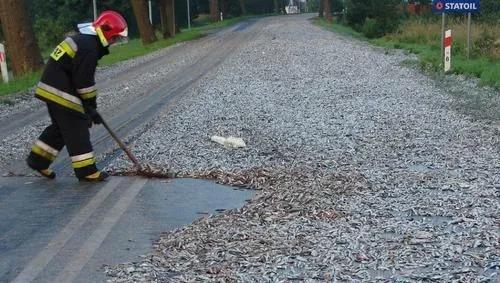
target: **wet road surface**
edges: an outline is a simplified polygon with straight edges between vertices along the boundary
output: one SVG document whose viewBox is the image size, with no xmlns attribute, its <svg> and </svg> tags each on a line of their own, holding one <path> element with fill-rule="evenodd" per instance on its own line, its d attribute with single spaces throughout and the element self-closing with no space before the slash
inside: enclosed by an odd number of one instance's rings
<svg viewBox="0 0 500 283">
<path fill-rule="evenodd" d="M 186 225 L 199 218 L 229 209 L 240 207 L 252 196 L 253 192 L 248 190 L 239 190 L 207 181 L 188 179 L 154 180 L 126 177 L 112 177 L 109 181 L 102 184 L 89 184 L 79 183 L 73 178 L 64 178 L 53 181 L 36 178 L 19 178 L 0 178 L 0 282 L 105 282 L 103 266 L 131 261 L 140 261 L 140 255 L 147 254 L 160 233 Z"/>
</svg>

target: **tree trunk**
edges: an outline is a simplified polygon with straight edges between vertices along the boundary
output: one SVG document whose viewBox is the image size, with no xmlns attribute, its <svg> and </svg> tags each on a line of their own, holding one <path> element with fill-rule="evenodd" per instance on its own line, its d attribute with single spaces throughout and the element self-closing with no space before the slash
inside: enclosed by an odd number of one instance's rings
<svg viewBox="0 0 500 283">
<path fill-rule="evenodd" d="M 224 18 L 226 18 L 228 13 L 228 0 L 220 0 L 220 4 L 221 10 L 223 17 Z"/>
<path fill-rule="evenodd" d="M 149 20 L 149 15 L 148 8 L 147 4 L 145 0 L 130 0 L 133 10 L 138 27 L 141 39 L 144 44 L 149 44 L 157 40 L 154 30 Z"/>
<path fill-rule="evenodd" d="M 324 14 L 324 0 L 319 0 L 319 5 L 318 16 L 319 18 L 323 18 Z"/>
<path fill-rule="evenodd" d="M 278 0 L 273 0 L 274 4 L 274 11 L 276 14 L 279 13 L 279 9 Z"/>
<path fill-rule="evenodd" d="M 175 36 L 176 32 L 176 26 L 175 11 L 174 0 L 166 0 L 166 15 L 167 21 L 166 28 L 170 36 Z"/>
<path fill-rule="evenodd" d="M 162 24 L 162 34 L 164 39 L 175 36 L 178 32 L 178 27 L 176 23 L 175 12 L 175 4 L 174 0 L 160 0 L 159 2 L 160 16 Z"/>
<path fill-rule="evenodd" d="M 239 0 L 240 9 L 241 15 L 245 15 L 246 13 L 245 0 Z"/>
<path fill-rule="evenodd" d="M 35 38 L 29 16 L 26 9 L 24 0 L 0 0 L 0 17 L 2 24 L 3 35 L 4 35 L 6 42 L 7 52 L 10 56 L 12 64 L 12 69 L 15 75 L 21 75 L 39 70 L 43 67 L 43 63 L 38 45 Z"/>
<path fill-rule="evenodd" d="M 324 2 L 324 11 L 325 17 L 327 20 L 327 21 L 331 23 L 332 21 L 331 5 L 330 0 L 323 0 Z"/>
<path fill-rule="evenodd" d="M 210 2 L 210 14 L 211 20 L 215 22 L 220 20 L 220 17 L 218 9 L 218 0 L 209 0 Z"/>
<path fill-rule="evenodd" d="M 168 38 L 171 36 L 170 35 L 167 28 L 167 22 L 168 20 L 166 10 L 166 1 L 168 0 L 159 0 L 158 2 L 160 15 L 160 19 L 162 35 L 164 39 Z"/>
</svg>

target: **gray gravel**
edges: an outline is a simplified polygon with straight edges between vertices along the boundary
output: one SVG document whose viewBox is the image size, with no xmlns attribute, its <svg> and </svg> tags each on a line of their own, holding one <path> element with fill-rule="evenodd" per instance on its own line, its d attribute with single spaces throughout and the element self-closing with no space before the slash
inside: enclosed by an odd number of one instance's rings
<svg viewBox="0 0 500 283">
<path fill-rule="evenodd" d="M 241 209 L 202 219 L 187 227 L 163 234 L 151 255 L 144 256 L 142 261 L 106 268 L 111 282 L 236 282 L 262 282 L 389 281 L 410 282 L 417 281 L 498 282 L 500 265 L 500 128 L 498 120 L 477 120 L 456 110 L 456 99 L 437 85 L 434 80 L 403 64 L 409 57 L 400 53 L 390 54 L 361 42 L 325 31 L 308 23 L 303 16 L 265 19 L 253 26 L 257 36 L 226 59 L 215 72 L 204 78 L 171 108 L 164 112 L 132 146 L 139 158 L 179 172 L 183 175 L 211 178 L 227 183 L 251 187 L 260 190 L 252 201 Z M 244 149 L 229 149 L 209 140 L 212 135 L 242 137 L 248 146 Z M 131 165 L 122 157 L 107 168 L 113 171 L 128 171 Z M 493 92 L 457 80 L 456 84 L 479 93 Z"/>
</svg>

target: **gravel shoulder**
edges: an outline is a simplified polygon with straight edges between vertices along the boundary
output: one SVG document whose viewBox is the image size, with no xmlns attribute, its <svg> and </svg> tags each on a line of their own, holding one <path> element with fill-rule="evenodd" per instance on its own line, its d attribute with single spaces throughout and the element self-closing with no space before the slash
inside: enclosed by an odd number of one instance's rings
<svg viewBox="0 0 500 283">
<path fill-rule="evenodd" d="M 497 120 L 479 120 L 455 110 L 453 97 L 430 78 L 401 63 L 409 58 L 402 54 L 388 54 L 365 43 L 323 30 L 310 24 L 305 16 L 262 19 L 253 27 L 260 32 L 252 41 L 240 48 L 212 73 L 204 78 L 172 107 L 165 111 L 133 145 L 140 158 L 179 172 L 184 176 L 212 178 L 224 183 L 251 187 L 260 191 L 246 207 L 220 215 L 204 218 L 187 227 L 164 233 L 155 246 L 156 252 L 145 256 L 142 261 L 107 268 L 110 282 L 179 282 L 208 281 L 220 282 L 359 281 L 438 281 L 497 282 L 500 265 L 500 228 L 500 128 Z M 244 149 L 230 149 L 209 141 L 212 135 L 242 137 L 248 146 Z M 109 166 L 109 170 L 126 171 L 131 165 L 123 157 Z"/>
</svg>

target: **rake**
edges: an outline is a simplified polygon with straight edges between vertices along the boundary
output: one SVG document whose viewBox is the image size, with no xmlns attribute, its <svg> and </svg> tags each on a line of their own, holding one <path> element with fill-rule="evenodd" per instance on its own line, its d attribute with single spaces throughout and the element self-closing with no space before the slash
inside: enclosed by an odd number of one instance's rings
<svg viewBox="0 0 500 283">
<path fill-rule="evenodd" d="M 104 127 L 119 146 L 123 150 L 134 165 L 136 169 L 136 174 L 142 176 L 149 178 L 175 178 L 175 173 L 167 171 L 163 169 L 157 168 L 149 164 L 141 164 L 135 156 L 129 149 L 125 144 L 115 133 L 109 126 L 104 119 L 101 119 Z"/>
</svg>

